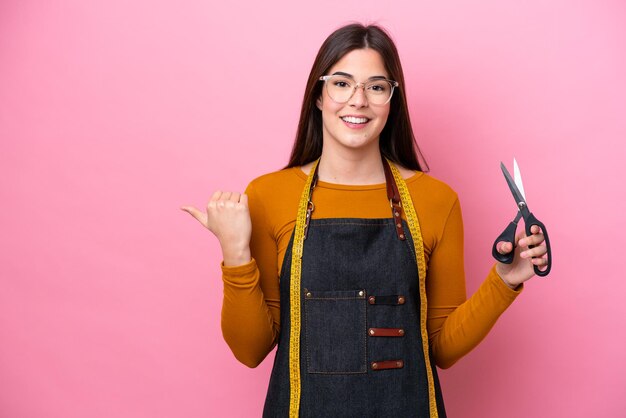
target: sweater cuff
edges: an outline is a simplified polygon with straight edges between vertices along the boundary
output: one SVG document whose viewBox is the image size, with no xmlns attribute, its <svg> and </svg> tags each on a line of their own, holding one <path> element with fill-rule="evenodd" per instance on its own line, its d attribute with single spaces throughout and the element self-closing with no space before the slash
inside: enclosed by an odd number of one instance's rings
<svg viewBox="0 0 626 418">
<path fill-rule="evenodd" d="M 225 266 L 223 261 L 221 262 L 222 278 L 225 283 L 237 286 L 254 284 L 259 279 L 259 275 L 255 274 L 258 270 L 256 261 L 253 257 L 248 263 L 236 266 Z"/>
<path fill-rule="evenodd" d="M 516 289 L 511 289 L 498 274 L 496 270 L 496 265 L 494 264 L 490 271 L 488 275 L 488 280 L 495 288 L 500 295 L 511 303 L 516 299 L 519 294 L 523 291 L 524 285 L 523 283 L 516 287 Z"/>
</svg>

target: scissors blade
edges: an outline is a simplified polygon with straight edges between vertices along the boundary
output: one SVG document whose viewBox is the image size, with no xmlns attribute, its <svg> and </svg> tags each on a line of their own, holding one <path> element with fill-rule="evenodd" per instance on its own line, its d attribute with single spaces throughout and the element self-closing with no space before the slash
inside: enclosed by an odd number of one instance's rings
<svg viewBox="0 0 626 418">
<path fill-rule="evenodd" d="M 514 179 L 515 183 L 525 200 L 526 198 L 522 180 L 521 173 L 519 167 L 515 158 L 514 159 Z"/>
<path fill-rule="evenodd" d="M 524 197 L 516 185 L 514 180 L 502 162 L 501 163 L 501 168 L 508 185 L 513 195 L 519 210 L 521 208 L 520 203 L 524 203 L 523 208 L 527 205 Z"/>
</svg>

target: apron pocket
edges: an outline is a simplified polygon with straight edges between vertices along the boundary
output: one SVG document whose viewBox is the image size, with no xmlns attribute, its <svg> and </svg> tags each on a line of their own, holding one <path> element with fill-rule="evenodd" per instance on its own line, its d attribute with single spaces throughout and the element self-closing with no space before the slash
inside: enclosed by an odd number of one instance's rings
<svg viewBox="0 0 626 418">
<path fill-rule="evenodd" d="M 305 338 L 307 369 L 308 373 L 337 374 L 344 374 L 367 373 L 366 344 L 366 294 L 365 290 L 339 291 L 317 291 L 305 289 L 304 294 Z"/>
</svg>

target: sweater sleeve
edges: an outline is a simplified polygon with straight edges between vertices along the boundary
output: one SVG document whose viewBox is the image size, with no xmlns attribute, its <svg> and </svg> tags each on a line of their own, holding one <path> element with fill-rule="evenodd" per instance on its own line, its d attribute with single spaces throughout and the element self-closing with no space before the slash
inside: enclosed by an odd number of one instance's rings
<svg viewBox="0 0 626 418">
<path fill-rule="evenodd" d="M 250 262 L 240 266 L 222 266 L 224 293 L 221 322 L 223 337 L 238 360 L 249 367 L 257 367 L 276 344 L 280 326 L 280 297 L 277 260 L 277 245 L 272 233 L 269 218 L 265 215 L 262 201 L 251 184 L 246 191 L 248 198 L 252 227 L 252 234 L 250 246 L 252 257 Z"/>
<path fill-rule="evenodd" d="M 442 368 L 448 368 L 479 344 L 484 338 L 500 316 L 522 291 L 523 285 L 515 290 L 510 289 L 497 274 L 494 265 L 477 291 L 466 301 L 466 296 L 463 251 L 463 224 L 460 206 L 457 198 L 450 212 L 430 258 L 427 275 L 428 320 L 427 324 L 431 348 L 436 364 Z"/>
</svg>

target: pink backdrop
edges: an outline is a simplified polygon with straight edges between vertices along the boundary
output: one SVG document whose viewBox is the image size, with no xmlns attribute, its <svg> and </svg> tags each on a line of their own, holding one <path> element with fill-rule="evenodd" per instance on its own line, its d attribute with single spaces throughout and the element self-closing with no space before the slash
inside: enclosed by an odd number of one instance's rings
<svg viewBox="0 0 626 418">
<path fill-rule="evenodd" d="M 305 80 L 319 45 L 333 29 L 351 20 L 380 22 L 391 31 L 401 52 L 415 131 L 432 169 L 430 173 L 454 186 L 461 198 L 466 226 L 468 292 L 476 290 L 491 263 L 490 244 L 516 212 L 498 166 L 519 159 L 530 207 L 550 228 L 555 263 L 549 279 L 534 278 L 479 348 L 441 375 L 450 417 L 614 417 L 626 415 L 625 304 L 620 299 L 626 288 L 620 263 L 624 258 L 625 200 L 621 162 L 626 154 L 626 7 L 622 1 L 409 1 L 384 4 L 379 1 L 256 2 L 156 1 L 3 1 L 0 6 L 0 416 L 15 418 L 66 417 L 247 417 L 260 415 L 273 355 L 255 370 L 238 364 L 223 341 L 220 332 L 221 285 L 219 243 L 178 207 L 184 204 L 204 205 L 215 188 L 242 190 L 253 177 L 284 166 L 291 146 Z"/>
</svg>

